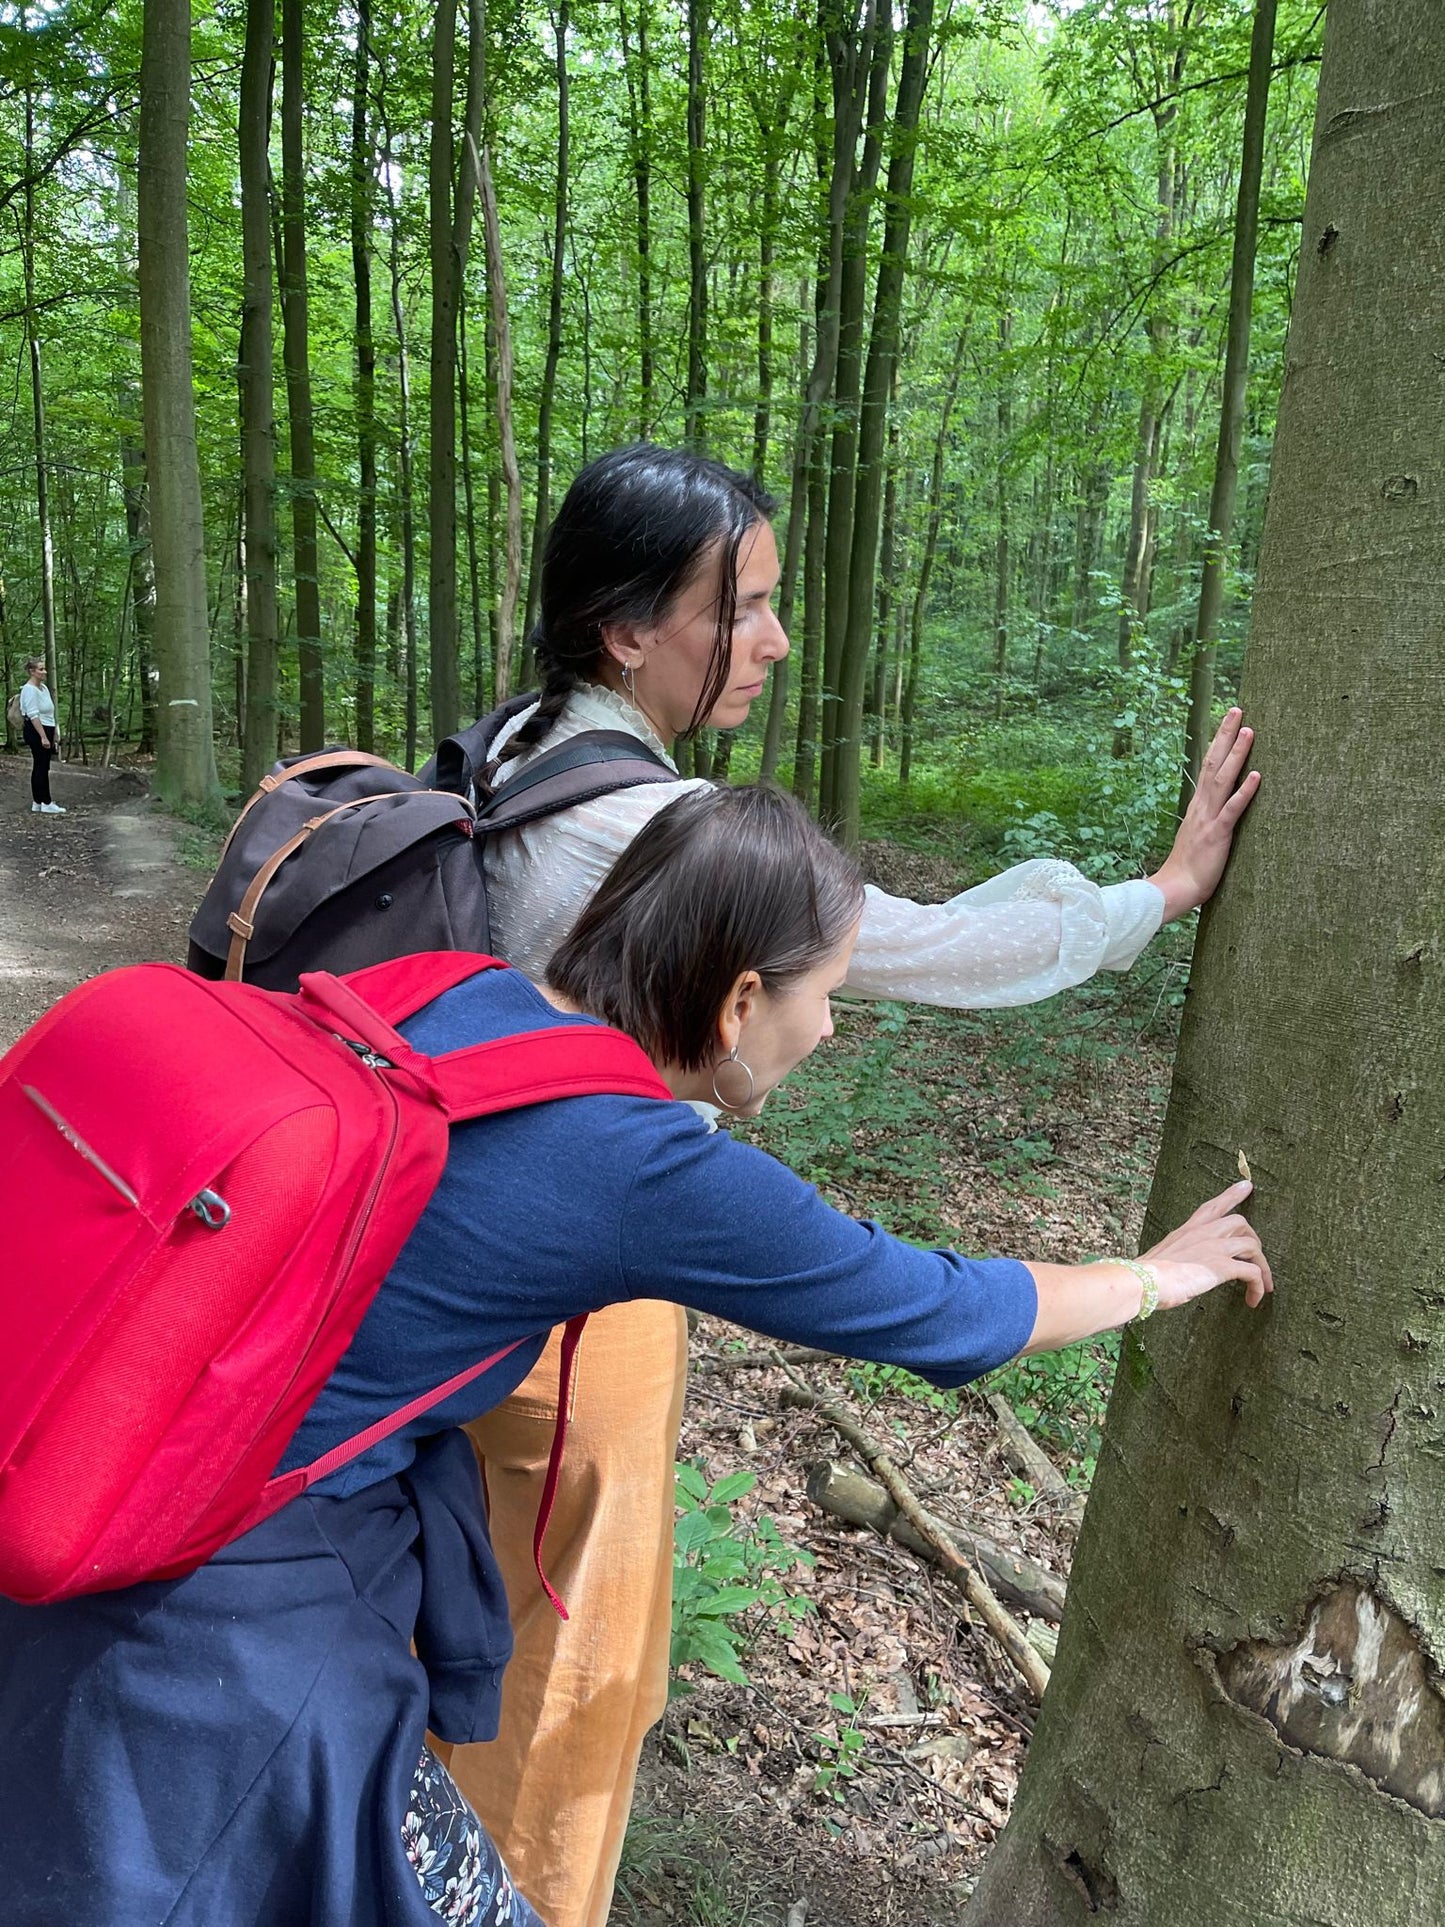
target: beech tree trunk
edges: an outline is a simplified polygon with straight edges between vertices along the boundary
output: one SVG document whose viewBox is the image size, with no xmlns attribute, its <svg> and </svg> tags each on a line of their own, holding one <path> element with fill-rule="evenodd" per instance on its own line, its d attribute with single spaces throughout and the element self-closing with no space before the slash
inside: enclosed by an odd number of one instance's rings
<svg viewBox="0 0 1445 1927">
<path fill-rule="evenodd" d="M 1233 1177 L 1243 1148 L 1257 1183 L 1254 1211 L 1278 1284 L 1269 1308 L 1251 1315 L 1228 1289 L 1127 1336 L 1069 1593 L 1059 1654 L 1012 1818 L 965 1916 L 970 1927 L 1071 1927 L 1101 1915 L 1124 1927 L 1397 1927 L 1445 1919 L 1445 1593 L 1440 1501 L 1445 1453 L 1445 1139 L 1445 809 L 1436 780 L 1445 656 L 1438 585 L 1445 576 L 1445 391 L 1437 364 L 1445 317 L 1437 97 L 1421 78 L 1445 73 L 1445 13 L 1434 0 L 1341 0 L 1328 11 L 1312 167 L 1243 695 L 1268 771 L 1221 895 L 1204 915 L 1147 1235 L 1152 1237 Z"/>
<path fill-rule="evenodd" d="M 505 534 L 502 590 L 499 598 L 494 675 L 494 700 L 500 704 L 510 695 L 517 609 L 521 587 L 522 537 L 522 490 L 512 419 L 513 359 L 500 228 L 488 143 L 483 145 L 479 155 L 473 150 L 482 196 L 488 296 L 495 344 L 495 401 L 505 499 Z"/>
<path fill-rule="evenodd" d="M 155 588 L 156 746 L 155 789 L 162 799 L 220 813 L 222 801 L 214 757 L 204 534 L 192 377 L 187 200 L 187 140 L 190 114 L 191 18 L 189 0 L 148 0 L 143 10 L 137 188 L 138 264 L 143 410 L 150 499 Z"/>
<path fill-rule="evenodd" d="M 928 516 L 909 626 L 909 652 L 899 717 L 900 750 L 899 783 L 906 786 L 911 778 L 914 744 L 914 729 L 928 593 L 936 557 L 941 526 L 943 477 L 951 418 L 956 403 L 971 325 L 971 315 L 965 322 L 957 338 L 936 436 L 930 475 Z"/>
<path fill-rule="evenodd" d="M 652 435 L 655 418 L 652 329 L 651 250 L 651 161 L 652 137 L 648 43 L 648 0 L 639 0 L 637 15 L 637 40 L 635 54 L 630 44 L 628 17 L 624 0 L 619 0 L 619 23 L 629 106 L 629 137 L 636 201 L 639 369 L 639 392 L 638 437 L 645 440 Z"/>
<path fill-rule="evenodd" d="M 274 11 L 272 0 L 248 0 L 239 96 L 238 143 L 243 265 L 243 289 L 238 371 L 244 510 L 247 645 L 246 654 L 246 696 L 242 742 L 242 787 L 253 791 L 278 752 L 278 648 L 279 630 L 275 504 L 275 439 L 273 349 L 273 280 L 270 217 L 269 139 L 274 59 Z"/>
<path fill-rule="evenodd" d="M 25 89 L 25 182 L 22 242 L 26 334 L 30 377 L 37 520 L 41 553 L 41 597 L 43 648 L 51 691 L 57 690 L 58 665 L 53 536 L 49 497 L 49 479 L 41 347 L 35 301 L 35 106 L 33 89 Z M 22 10 L 21 21 L 23 31 L 25 16 Z"/>
</svg>

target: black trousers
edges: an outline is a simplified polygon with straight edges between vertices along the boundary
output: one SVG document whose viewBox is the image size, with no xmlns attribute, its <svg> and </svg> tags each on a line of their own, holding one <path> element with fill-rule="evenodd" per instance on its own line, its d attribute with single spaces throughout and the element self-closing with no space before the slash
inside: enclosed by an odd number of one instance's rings
<svg viewBox="0 0 1445 1927">
<path fill-rule="evenodd" d="M 50 745 L 46 744 L 32 721 L 26 718 L 23 728 L 24 739 L 32 754 L 31 791 L 33 803 L 46 804 L 51 802 L 49 771 L 54 752 L 55 732 L 50 729 Z"/>
</svg>

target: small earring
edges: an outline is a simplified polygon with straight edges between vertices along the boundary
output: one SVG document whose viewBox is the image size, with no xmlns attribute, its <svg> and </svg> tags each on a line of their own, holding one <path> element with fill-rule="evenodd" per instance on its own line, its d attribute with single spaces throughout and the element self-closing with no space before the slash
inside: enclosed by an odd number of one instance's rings
<svg viewBox="0 0 1445 1927">
<path fill-rule="evenodd" d="M 631 664 L 623 663 L 620 672 L 622 684 L 629 698 L 635 703 L 636 698 L 635 689 L 635 669 Z"/>
<path fill-rule="evenodd" d="M 712 1076 L 712 1089 L 715 1100 L 721 1109 L 741 1113 L 753 1103 L 755 1094 L 755 1082 L 753 1072 L 747 1063 L 739 1058 L 736 1044 L 726 1058 L 718 1061 L 714 1068 Z M 734 1065 L 747 1077 L 748 1089 L 746 1094 L 740 1101 L 732 1102 L 719 1091 L 718 1080 L 721 1070 L 729 1065 Z"/>
</svg>

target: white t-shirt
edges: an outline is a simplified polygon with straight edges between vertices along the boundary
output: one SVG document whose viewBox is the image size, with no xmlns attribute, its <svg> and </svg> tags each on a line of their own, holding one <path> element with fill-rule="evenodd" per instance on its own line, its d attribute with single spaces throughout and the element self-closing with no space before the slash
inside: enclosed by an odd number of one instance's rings
<svg viewBox="0 0 1445 1927">
<path fill-rule="evenodd" d="M 1100 887 L 1064 861 L 1033 859 L 939 905 L 914 903 L 869 886 L 847 987 L 864 995 L 959 1007 L 1015 1006 L 1040 1001 L 1103 970 L 1126 971 L 1161 925 L 1163 892 L 1144 879 Z M 689 788 L 709 787 L 696 782 L 639 786 L 588 802 L 487 840 L 485 855 L 493 943 L 498 953 L 540 981 L 551 955 L 613 863 L 654 813 Z M 625 730 L 666 754 L 639 711 L 613 690 L 588 685 L 572 695 L 542 745 L 550 748 L 588 729 Z M 500 732 L 498 747 L 525 721 L 530 709 Z M 505 768 L 509 773 L 525 766 L 530 751 Z"/>
<path fill-rule="evenodd" d="M 48 687 L 35 685 L 28 681 L 20 689 L 20 705 L 22 716 L 49 731 L 55 729 L 56 719 L 53 697 Z"/>
</svg>

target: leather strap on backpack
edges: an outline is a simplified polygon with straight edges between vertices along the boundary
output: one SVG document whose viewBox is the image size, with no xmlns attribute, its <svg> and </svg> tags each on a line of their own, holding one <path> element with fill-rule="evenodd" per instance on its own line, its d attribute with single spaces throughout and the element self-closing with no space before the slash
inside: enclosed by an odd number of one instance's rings
<svg viewBox="0 0 1445 1927">
<path fill-rule="evenodd" d="M 322 769 L 349 767 L 375 767 L 392 769 L 396 767 L 385 759 L 366 752 L 343 747 L 303 757 L 281 769 L 271 771 L 262 778 L 257 788 L 241 809 L 227 836 L 221 852 L 223 859 L 242 823 L 252 808 L 265 797 L 292 780 Z"/>
</svg>

